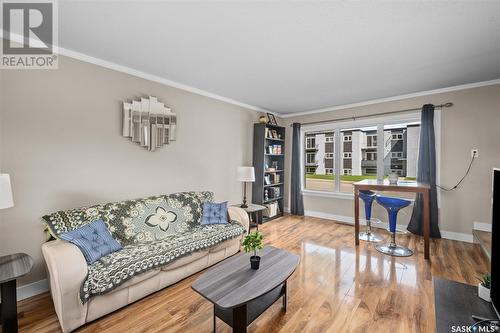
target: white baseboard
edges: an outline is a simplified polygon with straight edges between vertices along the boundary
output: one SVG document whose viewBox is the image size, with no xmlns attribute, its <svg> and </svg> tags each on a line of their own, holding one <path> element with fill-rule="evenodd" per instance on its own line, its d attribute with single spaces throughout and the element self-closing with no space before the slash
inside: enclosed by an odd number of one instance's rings
<svg viewBox="0 0 500 333">
<path fill-rule="evenodd" d="M 355 224 L 354 223 L 354 217 L 333 214 L 316 211 L 307 210 L 303 213 L 307 216 L 315 217 L 324 219 L 333 220 L 343 223 L 351 225 Z M 457 232 L 445 231 L 442 230 L 441 233 L 442 238 L 446 239 L 466 242 L 473 243 L 473 238 L 472 234 L 458 233 Z M 380 224 L 373 224 L 372 226 L 374 227 L 386 229 L 388 228 L 388 224 L 385 220 Z M 365 220 L 361 219 L 360 218 L 360 222 Z"/>
<path fill-rule="evenodd" d="M 49 291 L 49 284 L 47 279 L 43 279 L 33 283 L 21 286 L 17 288 L 17 300 L 19 301 L 45 292 Z"/>
<path fill-rule="evenodd" d="M 442 238 L 452 240 L 461 241 L 471 243 L 473 243 L 473 236 L 472 234 L 468 234 L 455 232 L 441 230 L 441 234 Z"/>
<path fill-rule="evenodd" d="M 488 223 L 476 222 L 474 222 L 474 224 L 473 229 L 476 230 L 490 232 L 492 231 L 492 225 Z"/>
</svg>

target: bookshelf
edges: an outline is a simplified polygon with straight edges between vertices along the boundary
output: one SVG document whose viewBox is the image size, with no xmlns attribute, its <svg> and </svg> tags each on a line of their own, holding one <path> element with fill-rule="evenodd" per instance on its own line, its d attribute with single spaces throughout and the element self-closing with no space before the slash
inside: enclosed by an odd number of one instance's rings
<svg viewBox="0 0 500 333">
<path fill-rule="evenodd" d="M 263 217 L 261 221 L 266 222 L 281 216 L 283 216 L 284 202 L 283 198 L 285 177 L 284 167 L 285 159 L 285 127 L 271 125 L 269 124 L 256 123 L 254 126 L 253 159 L 253 164 L 255 171 L 255 181 L 252 188 L 252 202 L 256 204 L 265 205 L 273 205 L 277 210 L 277 214 L 271 217 Z"/>
</svg>

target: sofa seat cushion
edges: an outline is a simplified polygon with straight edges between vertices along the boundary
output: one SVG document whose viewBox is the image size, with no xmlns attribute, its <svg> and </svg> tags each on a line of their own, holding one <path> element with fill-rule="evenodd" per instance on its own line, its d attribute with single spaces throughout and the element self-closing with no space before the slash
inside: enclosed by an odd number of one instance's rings
<svg viewBox="0 0 500 333">
<path fill-rule="evenodd" d="M 122 284 L 113 291 L 116 291 L 121 290 L 129 287 L 139 283 L 152 277 L 158 274 L 159 274 L 160 270 L 159 268 L 155 268 L 138 275 L 134 276 L 133 278 Z"/>
<path fill-rule="evenodd" d="M 209 251 L 208 250 L 205 250 L 196 252 L 178 259 L 170 263 L 165 266 L 161 267 L 161 270 L 166 271 L 175 269 L 186 265 L 190 263 L 208 255 Z"/>
<path fill-rule="evenodd" d="M 149 243 L 125 246 L 121 251 L 114 252 L 101 258 L 93 264 L 88 266 L 88 274 L 81 287 L 80 296 L 82 303 L 87 302 L 90 297 L 110 292 L 134 277 L 155 268 L 162 267 L 179 259 L 200 251 L 206 251 L 210 248 L 229 239 L 234 238 L 246 232 L 245 228 L 237 222 L 231 221 L 230 223 L 196 227 L 182 234 L 171 235 L 166 239 Z"/>
</svg>

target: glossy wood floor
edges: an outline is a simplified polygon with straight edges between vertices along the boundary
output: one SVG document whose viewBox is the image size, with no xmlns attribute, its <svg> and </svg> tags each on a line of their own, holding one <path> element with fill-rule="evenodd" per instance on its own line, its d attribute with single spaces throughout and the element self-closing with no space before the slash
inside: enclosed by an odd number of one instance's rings
<svg viewBox="0 0 500 333">
<path fill-rule="evenodd" d="M 475 284 L 477 274 L 488 271 L 488 264 L 478 245 L 446 240 L 433 240 L 431 244 L 431 262 L 423 259 L 423 240 L 411 235 L 398 235 L 397 239 L 417 252 L 410 258 L 395 258 L 379 254 L 372 245 L 362 242 L 358 248 L 354 248 L 353 227 L 315 218 L 284 217 L 261 226 L 266 243 L 289 250 L 301 256 L 301 263 L 289 281 L 289 310 L 284 314 L 279 300 L 250 326 L 248 332 L 435 332 L 432 277 L 437 276 L 468 283 Z M 175 285 L 163 290 L 77 330 L 79 332 L 212 332 L 212 308 L 209 302 L 191 290 L 190 286 L 199 273 Z M 49 294 L 44 294 L 21 302 L 20 309 L 24 314 L 20 321 L 20 332 L 61 332 Z M 217 320 L 217 332 L 231 332 L 227 325 Z"/>
</svg>

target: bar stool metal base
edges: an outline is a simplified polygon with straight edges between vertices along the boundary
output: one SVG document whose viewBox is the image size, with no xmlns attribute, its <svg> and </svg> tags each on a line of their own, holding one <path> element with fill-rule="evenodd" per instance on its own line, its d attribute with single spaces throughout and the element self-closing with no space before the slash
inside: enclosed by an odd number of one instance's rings
<svg viewBox="0 0 500 333">
<path fill-rule="evenodd" d="M 371 242 L 379 242 L 383 240 L 384 238 L 381 236 L 377 234 L 375 234 L 371 232 L 363 232 L 359 234 L 359 239 L 364 241 Z"/>
<path fill-rule="evenodd" d="M 413 251 L 406 247 L 398 245 L 387 243 L 385 244 L 380 244 L 375 246 L 378 251 L 385 254 L 397 257 L 406 257 L 411 256 L 413 255 Z"/>
</svg>

